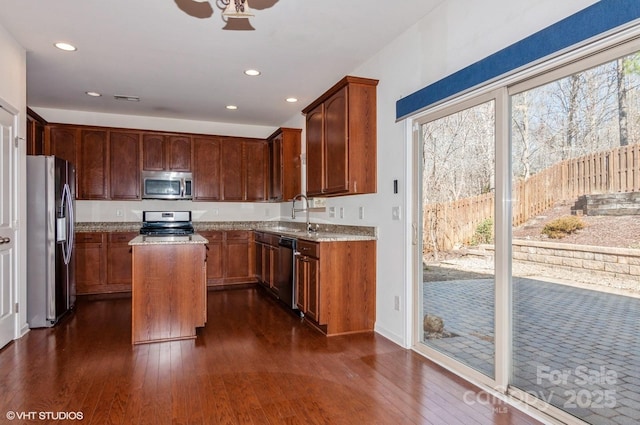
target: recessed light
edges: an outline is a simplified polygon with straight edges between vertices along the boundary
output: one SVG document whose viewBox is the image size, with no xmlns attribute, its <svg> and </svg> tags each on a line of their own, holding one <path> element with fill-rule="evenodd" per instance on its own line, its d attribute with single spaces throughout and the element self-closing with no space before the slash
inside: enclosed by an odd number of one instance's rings
<svg viewBox="0 0 640 425">
<path fill-rule="evenodd" d="M 227 104 L 226 109 L 233 110 L 237 110 L 238 108 L 237 106 L 233 105 L 228 105 Z"/>
<path fill-rule="evenodd" d="M 62 42 L 57 42 L 59 43 L 55 43 L 54 46 L 61 50 L 68 51 L 76 51 L 77 49 L 76 47 L 68 43 Z"/>
<path fill-rule="evenodd" d="M 244 73 L 249 76 L 258 76 L 262 73 L 260 71 L 253 69 L 247 69 L 249 70 L 245 70 Z"/>
<path fill-rule="evenodd" d="M 86 91 L 88 92 L 84 92 L 89 96 L 94 97 L 98 97 L 103 96 L 100 93 L 91 91 Z"/>
<path fill-rule="evenodd" d="M 297 102 L 298 100 L 299 99 L 292 97 L 290 97 L 286 99 L 286 102 L 293 103 Z"/>
</svg>

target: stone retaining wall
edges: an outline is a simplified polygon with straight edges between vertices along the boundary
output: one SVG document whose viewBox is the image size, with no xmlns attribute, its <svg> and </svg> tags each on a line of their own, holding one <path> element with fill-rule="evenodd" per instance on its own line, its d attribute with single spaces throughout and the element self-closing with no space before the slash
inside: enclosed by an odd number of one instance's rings
<svg viewBox="0 0 640 425">
<path fill-rule="evenodd" d="M 539 264 L 551 267 L 560 267 L 568 271 L 572 271 L 591 274 L 603 278 L 598 284 L 613 287 L 636 290 L 640 289 L 640 249 L 631 249 L 568 244 L 562 243 L 520 240 L 513 240 L 513 256 L 514 260 Z"/>
</svg>

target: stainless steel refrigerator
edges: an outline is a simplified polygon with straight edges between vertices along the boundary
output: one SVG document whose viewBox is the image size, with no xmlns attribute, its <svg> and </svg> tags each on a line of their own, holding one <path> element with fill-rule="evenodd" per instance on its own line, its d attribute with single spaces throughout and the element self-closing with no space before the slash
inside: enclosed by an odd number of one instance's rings
<svg viewBox="0 0 640 425">
<path fill-rule="evenodd" d="M 74 307 L 76 297 L 73 247 L 74 249 L 74 226 L 75 184 L 76 178 L 74 165 L 62 159 L 52 156 L 27 156 L 27 321 L 31 328 L 54 326 L 64 314 Z"/>
</svg>

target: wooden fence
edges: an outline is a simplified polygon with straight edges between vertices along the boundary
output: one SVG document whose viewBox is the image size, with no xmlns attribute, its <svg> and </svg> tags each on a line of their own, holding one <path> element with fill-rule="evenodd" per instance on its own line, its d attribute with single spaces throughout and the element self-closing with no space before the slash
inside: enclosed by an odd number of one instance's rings
<svg viewBox="0 0 640 425">
<path fill-rule="evenodd" d="M 640 192 L 640 144 L 634 144 L 561 162 L 534 175 L 525 181 L 519 181 L 512 187 L 512 203 L 513 225 L 518 226 L 548 209 L 558 202 L 574 200 L 579 196 L 587 194 L 624 192 Z M 429 204 L 423 205 L 423 246 L 425 252 L 444 251 L 449 250 L 457 246 L 471 243 L 479 225 L 486 220 L 494 218 L 494 193 L 489 193 L 447 203 Z"/>
</svg>

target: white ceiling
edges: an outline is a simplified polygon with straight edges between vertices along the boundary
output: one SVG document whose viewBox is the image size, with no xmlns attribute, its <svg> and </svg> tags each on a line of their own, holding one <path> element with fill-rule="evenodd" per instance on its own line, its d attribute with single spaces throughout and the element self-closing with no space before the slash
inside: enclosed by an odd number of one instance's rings
<svg viewBox="0 0 640 425">
<path fill-rule="evenodd" d="M 406 0 L 389 2 L 365 0 L 248 0 L 256 15 L 249 20 L 255 31 L 222 30 L 225 24 L 215 0 L 0 0 L 0 23 L 27 51 L 27 104 L 34 109 L 39 107 L 232 123 L 279 126 L 298 113 L 333 84 L 364 62 L 389 42 L 444 0 Z M 65 41 L 77 46 L 77 52 L 64 52 L 52 47 L 57 41 Z M 178 6 L 190 11 L 213 10 L 213 15 L 207 18 L 192 17 Z M 141 102 L 116 101 L 114 95 L 140 96 Z M 263 74 L 258 77 L 247 77 L 242 72 L 249 68 L 259 69 Z M 100 92 L 104 96 L 97 98 L 87 97 L 86 91 Z M 291 96 L 298 98 L 299 103 L 289 104 L 284 99 Z M 229 111 L 224 107 L 229 104 L 237 105 L 239 110 Z M 376 75 L 361 75 L 372 79 Z"/>
</svg>

